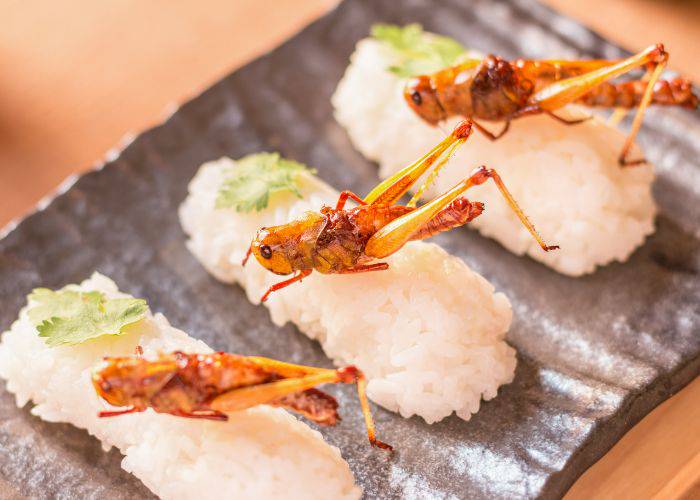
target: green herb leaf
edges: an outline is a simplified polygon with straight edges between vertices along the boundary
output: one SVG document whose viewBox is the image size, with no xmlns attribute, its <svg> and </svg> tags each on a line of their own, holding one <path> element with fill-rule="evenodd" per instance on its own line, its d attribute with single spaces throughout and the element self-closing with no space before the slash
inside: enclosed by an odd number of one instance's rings
<svg viewBox="0 0 700 500">
<path fill-rule="evenodd" d="M 450 37 L 424 32 L 420 24 L 410 24 L 403 27 L 389 24 L 374 24 L 371 30 L 371 36 L 375 39 L 388 45 L 395 50 L 397 57 L 397 63 L 387 68 L 391 72 L 401 77 L 408 77 L 425 74 L 429 74 L 458 63 L 465 56 L 466 48 Z"/>
<path fill-rule="evenodd" d="M 68 290 L 53 291 L 45 288 L 36 288 L 28 298 L 35 303 L 28 311 L 28 316 L 39 332 L 39 336 L 44 338 L 46 343 L 51 347 L 62 345 L 75 345 L 103 335 L 118 335 L 124 333 L 124 328 L 144 318 L 148 308 L 146 301 L 142 299 L 128 298 L 108 299 L 101 291 L 83 292 Z"/>
<path fill-rule="evenodd" d="M 305 173 L 314 174 L 315 170 L 309 169 L 304 165 L 295 161 L 282 158 L 278 153 L 259 153 L 246 156 L 237 161 L 229 176 L 222 184 L 219 190 L 215 204 L 216 208 L 232 208 L 240 212 L 260 211 L 268 206 L 270 195 L 276 192 L 287 191 L 302 199 L 298 186 L 299 177 Z"/>
</svg>

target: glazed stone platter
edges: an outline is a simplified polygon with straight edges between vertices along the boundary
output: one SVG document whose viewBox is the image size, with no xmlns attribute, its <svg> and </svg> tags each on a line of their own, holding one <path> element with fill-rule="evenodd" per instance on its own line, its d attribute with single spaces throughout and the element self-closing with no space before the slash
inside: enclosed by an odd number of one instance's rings
<svg viewBox="0 0 700 500">
<path fill-rule="evenodd" d="M 467 423 L 454 416 L 432 426 L 374 407 L 381 435 L 399 450 L 393 459 L 368 447 L 353 387 L 332 387 L 328 390 L 340 399 L 343 419 L 338 427 L 320 429 L 329 443 L 339 447 L 368 498 L 557 498 L 641 418 L 700 373 L 700 201 L 700 119 L 697 112 L 667 109 L 649 113 L 640 139 L 649 159 L 658 166 L 654 193 L 659 206 L 656 232 L 625 264 L 613 264 L 579 280 L 562 276 L 527 258 L 516 257 L 473 231 L 453 231 L 437 240 L 487 278 L 514 303 L 514 322 L 507 339 L 520 353 L 515 379 Z M 172 323 L 220 350 L 269 356 L 306 364 L 331 365 L 318 346 L 290 326 L 274 327 L 265 308 L 251 305 L 239 287 L 222 285 L 209 276 L 187 250 L 176 211 L 199 164 L 226 155 L 233 157 L 270 149 L 318 168 L 319 175 L 337 188 L 365 192 L 377 181 L 376 166 L 362 159 L 332 116 L 330 98 L 356 42 L 366 36 L 372 22 L 421 23 L 429 30 L 447 34 L 472 48 L 509 57 L 620 57 L 623 52 L 570 20 L 528 0 L 505 1 L 349 0 L 280 47 L 237 71 L 185 105 L 160 126 L 143 133 L 98 170 L 89 173 L 17 225 L 0 242 L 0 330 L 8 329 L 32 287 L 58 287 L 87 278 L 95 269 L 115 279 L 122 290 L 148 299 L 153 310 L 163 312 Z M 68 425 L 46 423 L 15 407 L 13 396 L 0 388 L 0 497 L 148 498 L 147 488 L 120 468 L 120 454 L 103 452 L 97 440 Z"/>
</svg>

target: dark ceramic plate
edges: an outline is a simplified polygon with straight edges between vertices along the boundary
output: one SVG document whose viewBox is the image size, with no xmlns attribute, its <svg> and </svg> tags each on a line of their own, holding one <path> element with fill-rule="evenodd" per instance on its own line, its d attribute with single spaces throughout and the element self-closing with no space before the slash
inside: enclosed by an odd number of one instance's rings
<svg viewBox="0 0 700 500">
<path fill-rule="evenodd" d="M 392 460 L 366 446 L 359 410 L 351 388 L 330 388 L 341 400 L 344 419 L 339 427 L 322 430 L 329 443 L 339 446 L 368 497 L 558 497 L 630 427 L 698 374 L 700 367 L 699 307 L 700 187 L 700 119 L 690 111 L 664 110 L 650 113 L 640 138 L 649 158 L 659 166 L 655 192 L 660 208 L 657 232 L 624 264 L 614 264 L 580 280 L 564 277 L 528 259 L 515 257 L 493 242 L 469 231 L 453 231 L 439 241 L 479 270 L 512 300 L 516 317 L 508 338 L 520 353 L 516 379 L 467 423 L 454 416 L 432 426 L 377 409 L 382 436 L 400 450 Z M 172 322 L 217 349 L 270 356 L 310 364 L 329 364 L 318 346 L 291 327 L 275 328 L 264 308 L 250 305 L 240 288 L 224 286 L 209 276 L 189 253 L 175 213 L 199 164 L 226 155 L 236 157 L 262 150 L 275 150 L 319 168 L 320 176 L 338 188 L 364 192 L 377 181 L 375 167 L 354 151 L 342 129 L 333 119 L 329 99 L 346 66 L 355 42 L 366 35 L 372 22 L 422 22 L 427 29 L 452 35 L 470 47 L 510 57 L 574 56 L 619 57 L 622 52 L 575 23 L 531 1 L 392 1 L 349 0 L 276 50 L 235 72 L 183 107 L 164 124 L 141 135 L 102 169 L 85 175 L 42 210 L 24 220 L 0 242 L 0 329 L 9 327 L 31 288 L 41 285 L 55 287 L 85 279 L 95 268 L 114 278 L 123 290 L 148 299 L 154 310 L 164 312 Z M 0 390 L 0 496 L 132 498 L 149 494 L 140 482 L 120 469 L 118 452 L 102 453 L 96 440 L 71 426 L 48 424 L 15 407 L 12 396 Z"/>
</svg>

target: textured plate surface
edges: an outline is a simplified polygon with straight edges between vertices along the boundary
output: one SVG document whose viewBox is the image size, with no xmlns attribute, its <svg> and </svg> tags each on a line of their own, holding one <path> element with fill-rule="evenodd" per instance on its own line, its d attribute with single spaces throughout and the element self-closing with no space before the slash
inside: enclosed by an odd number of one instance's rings
<svg viewBox="0 0 700 500">
<path fill-rule="evenodd" d="M 470 231 L 453 231 L 438 240 L 510 296 L 516 316 L 508 338 L 520 353 L 516 379 L 467 423 L 454 416 L 430 427 L 418 418 L 406 420 L 386 411 L 376 410 L 381 436 L 400 450 L 393 460 L 368 448 L 353 388 L 330 388 L 341 399 L 343 420 L 337 428 L 322 430 L 329 443 L 339 446 L 368 497 L 557 497 L 646 413 L 695 377 L 700 372 L 700 285 L 697 278 L 700 267 L 700 121 L 698 114 L 674 109 L 650 112 L 641 136 L 642 145 L 660 173 L 654 189 L 660 208 L 656 233 L 624 264 L 614 264 L 580 280 L 564 277 L 531 260 L 513 256 L 496 244 Z M 57 287 L 86 278 L 95 268 L 112 277 L 124 291 L 147 298 L 153 309 L 165 313 L 172 323 L 222 350 L 270 356 L 308 364 L 329 365 L 319 347 L 290 326 L 275 328 L 264 308 L 250 305 L 239 287 L 227 287 L 211 279 L 188 252 L 175 213 L 199 164 L 226 155 L 236 157 L 262 150 L 275 150 L 318 168 L 320 176 L 338 188 L 364 192 L 376 182 L 376 168 L 354 151 L 341 127 L 333 121 L 329 99 L 346 66 L 356 41 L 365 36 L 372 22 L 421 22 L 429 30 L 445 33 L 476 49 L 509 57 L 577 56 L 618 57 L 622 52 L 571 21 L 529 1 L 391 1 L 350 0 L 279 48 L 236 72 L 184 106 L 163 125 L 141 135 L 103 169 L 85 175 L 41 211 L 27 218 L 0 242 L 0 329 L 9 328 L 30 289 L 40 285 Z M 71 426 L 47 424 L 16 408 L 12 397 L 0 388 L 0 496 L 132 498 L 149 495 L 143 484 L 119 468 L 119 453 L 103 454 L 96 440 Z"/>
</svg>

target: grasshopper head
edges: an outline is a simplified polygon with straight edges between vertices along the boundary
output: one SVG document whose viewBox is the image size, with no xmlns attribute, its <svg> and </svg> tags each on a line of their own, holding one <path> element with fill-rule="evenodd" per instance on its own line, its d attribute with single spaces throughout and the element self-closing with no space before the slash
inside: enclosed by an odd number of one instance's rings
<svg viewBox="0 0 700 500">
<path fill-rule="evenodd" d="M 436 92 L 432 85 L 429 76 L 419 76 L 410 79 L 406 84 L 404 91 L 404 97 L 409 106 L 424 120 L 432 125 L 436 125 L 447 118 L 447 114 L 440 103 Z"/>
<path fill-rule="evenodd" d="M 165 359 L 153 362 L 139 357 L 107 357 L 92 370 L 92 383 L 98 395 L 112 406 L 122 407 L 126 406 L 145 407 L 152 396 L 162 389 L 165 384 L 171 379 L 177 370 L 177 365 L 175 359 Z"/>
<path fill-rule="evenodd" d="M 294 269 L 288 255 L 288 242 L 285 238 L 284 234 L 290 232 L 294 229 L 292 224 L 260 229 L 257 233 L 251 244 L 251 252 L 259 263 L 268 270 L 279 275 L 287 275 L 293 273 Z"/>
<path fill-rule="evenodd" d="M 262 228 L 258 231 L 251 244 L 250 251 L 259 263 L 268 270 L 279 275 L 287 275 L 307 267 L 312 260 L 311 256 L 319 235 L 325 226 L 327 219 L 317 212 L 306 212 L 302 217 L 283 225 Z"/>
</svg>

